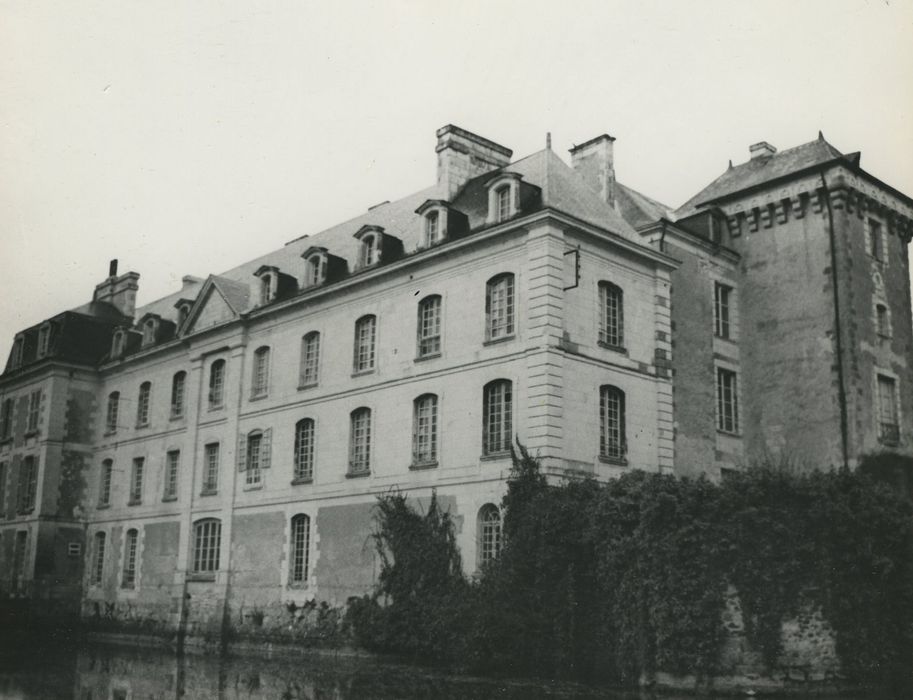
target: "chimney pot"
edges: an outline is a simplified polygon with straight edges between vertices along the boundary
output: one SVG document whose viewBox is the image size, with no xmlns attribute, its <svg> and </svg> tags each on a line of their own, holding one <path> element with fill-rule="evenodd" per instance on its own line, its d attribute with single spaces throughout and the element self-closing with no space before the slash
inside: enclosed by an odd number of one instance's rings
<svg viewBox="0 0 913 700">
<path fill-rule="evenodd" d="M 512 154 L 512 150 L 478 135 L 453 125 L 446 125 L 436 131 L 437 141 L 436 150 L 438 157 L 437 180 L 443 191 L 442 196 L 451 202 L 469 179 L 509 165 Z"/>
<path fill-rule="evenodd" d="M 763 141 L 753 144 L 749 148 L 750 152 L 750 156 L 752 160 L 757 158 L 770 157 L 777 153 L 777 149 L 772 145 L 766 141 Z"/>
</svg>

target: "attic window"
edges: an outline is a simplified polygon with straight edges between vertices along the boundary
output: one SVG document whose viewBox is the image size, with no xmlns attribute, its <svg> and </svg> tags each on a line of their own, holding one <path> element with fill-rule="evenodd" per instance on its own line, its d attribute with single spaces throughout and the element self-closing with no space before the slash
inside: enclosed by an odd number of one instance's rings
<svg viewBox="0 0 913 700">
<path fill-rule="evenodd" d="M 178 306 L 178 325 L 179 327 L 183 326 L 189 315 L 190 309 L 190 305 L 185 303 Z"/>
<path fill-rule="evenodd" d="M 425 245 L 429 246 L 433 245 L 439 241 L 441 231 L 440 222 L 440 213 L 437 211 L 432 211 L 425 216 Z"/>
<path fill-rule="evenodd" d="M 503 173 L 488 182 L 488 223 L 498 223 L 506 221 L 516 215 L 519 211 L 520 174 L 512 173 Z"/>
<path fill-rule="evenodd" d="M 157 327 L 156 319 L 150 318 L 143 324 L 142 333 L 143 334 L 142 341 L 143 348 L 154 344 Z"/>
<path fill-rule="evenodd" d="M 496 190 L 496 201 L 497 207 L 496 220 L 500 222 L 506 220 L 511 215 L 511 191 L 509 185 L 504 185 Z"/>
<path fill-rule="evenodd" d="M 272 285 L 273 276 L 265 273 L 260 280 L 260 304 L 263 305 L 268 304 L 273 298 L 273 283 Z"/>
<path fill-rule="evenodd" d="M 124 331 L 119 330 L 114 333 L 112 344 L 112 349 L 111 354 L 112 358 L 118 358 L 123 354 L 124 348 Z"/>
<path fill-rule="evenodd" d="M 50 350 L 50 344 L 52 333 L 52 325 L 49 323 L 44 323 L 39 330 L 38 343 L 38 357 L 41 358 L 47 356 Z"/>
<path fill-rule="evenodd" d="M 320 252 L 315 252 L 306 257 L 305 286 L 313 286 L 321 284 L 325 281 L 327 269 L 327 260 L 326 255 Z"/>
<path fill-rule="evenodd" d="M 22 365 L 23 357 L 24 339 L 20 336 L 20 337 L 15 338 L 11 356 L 11 364 L 12 368 L 16 368 Z"/>
<path fill-rule="evenodd" d="M 376 264 L 380 258 L 380 248 L 377 234 L 367 234 L 362 237 L 361 242 L 360 267 L 367 267 Z"/>
</svg>

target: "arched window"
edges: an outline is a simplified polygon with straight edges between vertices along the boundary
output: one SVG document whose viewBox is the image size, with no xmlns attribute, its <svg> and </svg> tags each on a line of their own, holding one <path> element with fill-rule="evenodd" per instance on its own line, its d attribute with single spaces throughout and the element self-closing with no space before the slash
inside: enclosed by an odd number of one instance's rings
<svg viewBox="0 0 913 700">
<path fill-rule="evenodd" d="M 441 297 L 437 295 L 432 295 L 420 300 L 418 307 L 418 319 L 417 324 L 418 332 L 417 347 L 419 357 L 426 357 L 440 354 L 441 348 Z"/>
<path fill-rule="evenodd" d="M 441 230 L 440 223 L 440 213 L 437 211 L 432 211 L 425 216 L 425 246 L 431 246 L 438 242 Z"/>
<path fill-rule="evenodd" d="M 298 514 L 291 519 L 291 537 L 289 557 L 290 564 L 289 581 L 291 585 L 299 585 L 306 584 L 308 580 L 309 568 L 310 528 L 310 517 L 304 514 Z"/>
<path fill-rule="evenodd" d="M 212 363 L 210 368 L 208 404 L 210 409 L 216 409 L 222 407 L 224 400 L 224 392 L 225 370 L 226 364 L 224 359 L 218 359 Z"/>
<path fill-rule="evenodd" d="M 498 454 L 510 451 L 512 432 L 512 383 L 508 380 L 494 380 L 485 385 L 483 403 L 483 454 Z"/>
<path fill-rule="evenodd" d="M 360 267 L 367 267 L 373 265 L 379 261 L 379 240 L 377 234 L 366 234 L 361 239 Z"/>
<path fill-rule="evenodd" d="M 355 326 L 354 359 L 354 372 L 360 372 L 374 370 L 375 361 L 376 316 L 368 315 L 357 319 Z"/>
<path fill-rule="evenodd" d="M 193 528 L 193 542 L 192 571 L 196 574 L 213 574 L 219 569 L 221 537 L 221 520 L 210 518 L 195 521 Z"/>
<path fill-rule="evenodd" d="M 112 480 L 113 474 L 113 459 L 105 459 L 102 463 L 100 476 L 98 506 L 106 506 L 110 504 Z"/>
<path fill-rule="evenodd" d="M 486 285 L 486 340 L 497 340 L 514 335 L 514 275 L 509 273 L 504 273 L 491 278 Z"/>
<path fill-rule="evenodd" d="M 145 382 L 140 385 L 137 403 L 137 426 L 145 426 L 149 424 L 149 413 L 151 390 L 151 382 Z"/>
<path fill-rule="evenodd" d="M 413 465 L 431 465 L 437 462 L 438 416 L 438 397 L 433 394 L 425 394 L 414 400 L 413 447 Z"/>
<path fill-rule="evenodd" d="M 499 509 L 494 504 L 485 504 L 480 510 L 478 516 L 478 555 L 479 565 L 483 566 L 495 560 L 499 557 L 501 549 L 502 531 L 501 517 Z"/>
<path fill-rule="evenodd" d="M 107 403 L 106 418 L 106 432 L 111 433 L 116 432 L 118 425 L 119 401 L 119 392 L 115 391 L 109 394 Z"/>
<path fill-rule="evenodd" d="M 619 461 L 625 459 L 626 449 L 625 424 L 625 393 L 618 388 L 610 385 L 600 386 L 600 456 L 608 460 Z"/>
<path fill-rule="evenodd" d="M 254 359 L 252 373 L 252 397 L 258 397 L 266 396 L 268 392 L 270 355 L 270 347 L 263 346 L 257 349 L 254 354 Z"/>
<path fill-rule="evenodd" d="M 602 281 L 599 285 L 599 335 L 598 340 L 601 345 L 619 348 L 624 346 L 623 311 L 623 293 L 620 287 L 608 282 Z"/>
<path fill-rule="evenodd" d="M 182 303 L 178 308 L 178 326 L 179 328 L 183 326 L 189 315 L 190 309 L 190 304 L 186 303 Z"/>
<path fill-rule="evenodd" d="M 353 411 L 350 417 L 350 446 L 349 471 L 350 475 L 361 475 L 369 473 L 370 469 L 371 445 L 371 412 L 369 408 L 362 407 Z"/>
<path fill-rule="evenodd" d="M 327 261 L 324 255 L 315 252 L 306 259 L 306 278 L 305 282 L 306 286 L 318 285 L 324 282 L 326 277 Z"/>
<path fill-rule="evenodd" d="M 888 308 L 885 304 L 879 303 L 876 306 L 876 331 L 879 336 L 887 338 L 891 336 L 891 331 L 890 316 Z"/>
<path fill-rule="evenodd" d="M 172 419 L 182 418 L 184 414 L 184 403 L 186 379 L 186 371 L 179 371 L 173 376 L 170 413 Z"/>
<path fill-rule="evenodd" d="M 103 581 L 106 540 L 106 533 L 102 532 L 97 532 L 94 537 L 93 560 L 91 571 L 91 580 L 94 585 L 100 585 Z"/>
<path fill-rule="evenodd" d="M 264 305 L 268 303 L 272 300 L 272 276 L 268 274 L 263 274 L 260 279 L 260 304 Z"/>
<path fill-rule="evenodd" d="M 496 221 L 500 222 L 504 221 L 510 217 L 512 212 L 511 191 L 511 185 L 504 185 L 497 189 L 495 193 L 497 210 Z"/>
<path fill-rule="evenodd" d="M 313 419 L 305 418 L 297 422 L 295 432 L 294 457 L 294 481 L 312 481 L 314 473 L 315 433 L 315 425 Z"/>
<path fill-rule="evenodd" d="M 320 349 L 320 335 L 318 331 L 313 331 L 302 337 L 301 353 L 299 385 L 303 387 L 316 385 L 318 381 L 319 355 Z"/>
<path fill-rule="evenodd" d="M 112 341 L 112 350 L 111 354 L 112 358 L 117 359 L 123 354 L 124 348 L 124 331 L 119 330 L 114 333 Z"/>
<path fill-rule="evenodd" d="M 154 319 L 150 318 L 143 325 L 142 334 L 143 332 L 142 343 L 143 347 L 146 347 L 155 343 L 155 337 L 156 323 Z"/>
<path fill-rule="evenodd" d="M 138 531 L 135 529 L 128 529 L 125 535 L 122 579 L 121 584 L 123 588 L 131 589 L 135 588 L 137 567 Z"/>
</svg>

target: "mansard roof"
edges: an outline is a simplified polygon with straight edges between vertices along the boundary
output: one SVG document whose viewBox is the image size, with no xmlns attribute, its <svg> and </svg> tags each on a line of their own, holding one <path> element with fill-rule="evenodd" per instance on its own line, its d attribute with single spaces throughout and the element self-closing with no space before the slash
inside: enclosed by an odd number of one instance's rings
<svg viewBox="0 0 913 700">
<path fill-rule="evenodd" d="M 757 157 L 736 166 L 731 166 L 721 175 L 675 211 L 675 218 L 681 218 L 692 215 L 703 205 L 754 187 L 769 183 L 799 172 L 841 159 L 854 168 L 859 166 L 859 153 L 844 154 L 830 144 L 820 134 L 818 139 L 768 156 Z"/>
</svg>

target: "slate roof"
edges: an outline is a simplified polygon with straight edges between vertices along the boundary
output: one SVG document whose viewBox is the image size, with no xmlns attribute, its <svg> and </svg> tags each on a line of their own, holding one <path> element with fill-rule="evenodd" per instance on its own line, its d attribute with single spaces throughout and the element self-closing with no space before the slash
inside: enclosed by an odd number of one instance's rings
<svg viewBox="0 0 913 700">
<path fill-rule="evenodd" d="M 654 223 L 662 218 L 672 219 L 672 208 L 616 181 L 615 197 L 617 209 L 623 218 L 635 228 Z"/>
<path fill-rule="evenodd" d="M 818 139 L 777 153 L 772 156 L 755 158 L 728 169 L 716 179 L 675 211 L 675 218 L 687 217 L 697 212 L 701 205 L 721 198 L 839 158 L 845 158 L 850 165 L 858 167 L 859 153 L 845 155 L 826 141 L 820 134 Z"/>
</svg>

